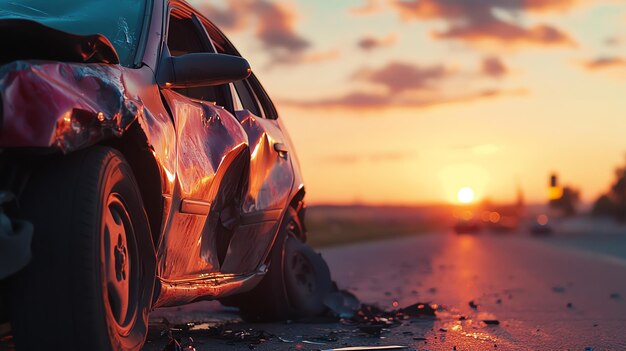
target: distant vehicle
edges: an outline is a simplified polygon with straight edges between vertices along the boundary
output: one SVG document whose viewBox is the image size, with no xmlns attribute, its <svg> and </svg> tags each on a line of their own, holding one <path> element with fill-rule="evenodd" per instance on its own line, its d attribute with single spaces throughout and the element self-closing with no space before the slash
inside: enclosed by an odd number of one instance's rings
<svg viewBox="0 0 626 351">
<path fill-rule="evenodd" d="M 304 186 L 294 148 L 271 100 L 246 61 L 217 27 L 181 0 L 125 1 L 93 0 L 76 1 L 0 0 L 0 30 L 3 39 L 0 66 L 0 211 L 0 243 L 9 243 L 0 252 L 0 323 L 10 320 L 18 349 L 81 350 L 140 350 L 148 329 L 148 313 L 156 307 L 177 305 L 210 298 L 239 307 L 244 318 L 251 320 L 283 319 L 315 315 L 324 310 L 323 299 L 332 286 L 326 262 L 305 243 L 304 212 Z"/>
<path fill-rule="evenodd" d="M 547 216 L 542 214 L 541 216 L 540 214 L 532 224 L 530 228 L 530 232 L 533 234 L 538 235 L 548 235 L 553 233 L 553 229 L 549 224 L 549 220 Z"/>
<path fill-rule="evenodd" d="M 478 220 L 471 218 L 473 219 L 458 219 L 454 226 L 453 227 L 454 231 L 458 234 L 467 234 L 476 233 L 480 231 L 481 229 L 481 225 Z"/>
</svg>

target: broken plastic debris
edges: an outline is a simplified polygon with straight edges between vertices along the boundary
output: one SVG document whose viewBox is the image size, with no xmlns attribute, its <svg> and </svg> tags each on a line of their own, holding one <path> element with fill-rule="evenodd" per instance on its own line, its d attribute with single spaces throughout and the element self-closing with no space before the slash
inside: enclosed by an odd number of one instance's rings
<svg viewBox="0 0 626 351">
<path fill-rule="evenodd" d="M 408 348 L 408 346 L 392 345 L 388 345 L 390 346 L 357 346 L 337 348 L 321 350 L 322 351 L 364 351 L 389 350 L 403 350 Z"/>
<path fill-rule="evenodd" d="M 343 290 L 338 290 L 327 295 L 324 300 L 324 304 L 333 312 L 336 317 L 341 318 L 352 318 L 359 309 L 361 307 L 361 303 L 355 295 L 347 291 Z"/>
<path fill-rule="evenodd" d="M 163 350 L 164 351 L 182 351 L 182 347 L 177 339 L 173 338 L 170 338 L 169 342 L 166 345 Z"/>
<path fill-rule="evenodd" d="M 488 325 L 498 325 L 500 324 L 499 320 L 495 319 L 487 319 L 483 320 L 484 323 Z"/>
<path fill-rule="evenodd" d="M 302 340 L 302 343 L 316 345 L 326 345 L 326 343 L 318 342 L 307 340 Z"/>
<path fill-rule="evenodd" d="M 430 316 L 435 317 L 436 315 L 435 313 L 437 305 L 433 305 L 424 303 L 416 303 L 403 308 L 397 311 L 401 314 L 411 317 Z"/>
<path fill-rule="evenodd" d="M 372 335 L 379 336 L 386 325 L 387 324 L 362 324 L 364 325 L 359 325 L 357 326 L 359 330 L 367 334 Z"/>
</svg>

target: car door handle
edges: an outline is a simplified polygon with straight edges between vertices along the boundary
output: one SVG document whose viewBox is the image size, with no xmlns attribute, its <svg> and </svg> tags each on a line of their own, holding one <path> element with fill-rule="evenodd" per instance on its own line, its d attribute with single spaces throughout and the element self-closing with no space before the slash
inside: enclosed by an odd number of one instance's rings
<svg viewBox="0 0 626 351">
<path fill-rule="evenodd" d="M 282 157 L 286 157 L 286 155 L 288 152 L 287 146 L 283 143 L 274 143 L 274 150 Z"/>
</svg>

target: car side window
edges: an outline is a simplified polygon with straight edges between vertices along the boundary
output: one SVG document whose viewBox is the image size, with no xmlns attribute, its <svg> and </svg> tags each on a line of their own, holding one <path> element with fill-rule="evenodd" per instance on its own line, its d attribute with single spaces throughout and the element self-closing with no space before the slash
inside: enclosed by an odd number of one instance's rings
<svg viewBox="0 0 626 351">
<path fill-rule="evenodd" d="M 174 13 L 170 16 L 169 29 L 167 39 L 167 45 L 171 56 L 178 56 L 191 53 L 204 52 L 210 51 L 206 47 L 191 18 L 180 16 Z"/>
<path fill-rule="evenodd" d="M 256 77 L 252 73 L 247 81 L 253 92 L 256 96 L 261 107 L 263 111 L 264 117 L 270 119 L 277 119 L 278 115 L 277 111 L 273 103 L 264 89 Z"/>
<path fill-rule="evenodd" d="M 259 107 L 256 99 L 247 81 L 243 79 L 242 81 L 238 81 L 234 83 L 235 89 L 244 109 L 246 109 L 256 116 L 263 116 Z"/>
<path fill-rule="evenodd" d="M 167 46 L 172 56 L 178 56 L 191 53 L 206 52 L 215 52 L 215 49 L 211 46 L 210 41 L 195 22 L 193 18 L 185 15 L 179 14 L 173 11 L 170 16 L 169 27 L 167 38 Z M 219 105 L 224 107 L 232 112 L 232 101 L 228 84 L 217 86 L 196 87 L 188 88 L 177 88 L 172 90 L 193 99 L 214 102 Z"/>
</svg>

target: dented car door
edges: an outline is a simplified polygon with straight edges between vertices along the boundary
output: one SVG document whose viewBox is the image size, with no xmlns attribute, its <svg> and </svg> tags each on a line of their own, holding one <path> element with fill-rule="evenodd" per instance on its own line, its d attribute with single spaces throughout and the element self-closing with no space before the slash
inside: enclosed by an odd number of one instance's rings
<svg viewBox="0 0 626 351">
<path fill-rule="evenodd" d="M 222 86 L 210 87 L 171 89 L 162 89 L 162 95 L 172 115 L 176 129 L 178 151 L 176 173 L 178 187 L 174 191 L 171 213 L 159 251 L 160 274 L 164 281 L 203 279 L 214 273 L 218 273 L 223 260 L 217 255 L 225 252 L 229 238 L 220 238 L 222 222 L 227 222 L 222 213 L 227 210 L 228 199 L 235 198 L 245 183 L 241 181 L 242 173 L 247 171 L 246 167 L 249 154 L 245 132 L 235 117 L 221 105 L 228 105 L 229 96 Z M 210 52 L 209 42 L 197 25 L 197 21 L 193 16 L 173 9 L 170 19 L 167 50 L 173 56 L 196 52 Z"/>
<path fill-rule="evenodd" d="M 227 256 L 222 268 L 224 273 L 252 272 L 262 260 L 264 252 L 270 248 L 278 228 L 283 209 L 286 207 L 294 179 L 290 150 L 290 143 L 282 132 L 274 107 L 253 74 L 247 79 L 234 84 L 238 101 L 235 108 L 237 117 L 247 134 L 251 153 L 249 186 L 242 208 L 242 225 L 235 233 Z M 260 252 L 257 248 L 264 248 Z"/>
</svg>

